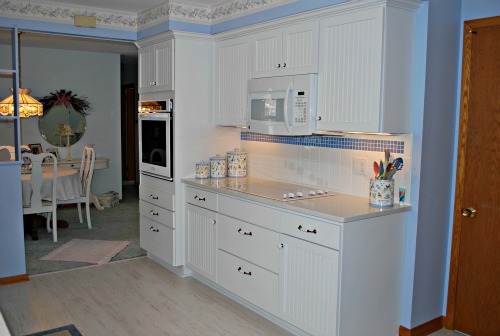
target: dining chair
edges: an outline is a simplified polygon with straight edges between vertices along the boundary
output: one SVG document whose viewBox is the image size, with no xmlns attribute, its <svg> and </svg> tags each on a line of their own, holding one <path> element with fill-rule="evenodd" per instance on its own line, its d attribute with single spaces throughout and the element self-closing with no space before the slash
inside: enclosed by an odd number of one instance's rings
<svg viewBox="0 0 500 336">
<path fill-rule="evenodd" d="M 79 197 L 73 199 L 63 200 L 57 200 L 57 204 L 77 204 L 79 219 L 80 223 L 83 223 L 81 204 L 85 202 L 86 210 L 86 218 L 89 230 L 91 228 L 90 205 L 91 183 L 93 175 L 95 162 L 95 152 L 93 148 L 89 147 L 84 147 L 82 157 L 79 176 L 80 176 L 81 186 L 81 193 Z"/>
<path fill-rule="evenodd" d="M 57 225 L 53 225 L 51 230 L 50 223 L 52 218 L 53 223 L 57 223 L 57 203 L 55 199 L 57 184 L 57 159 L 52 153 L 43 153 L 36 155 L 29 153 L 23 153 L 23 159 L 28 158 L 31 163 L 31 180 L 30 178 L 31 190 L 30 201 L 29 205 L 23 205 L 23 214 L 26 215 L 30 214 L 47 213 L 47 231 L 52 233 L 54 242 L 57 242 Z M 42 168 L 42 162 L 48 157 L 52 158 L 52 160 L 47 160 L 53 167 L 53 172 L 52 176 L 46 176 L 45 180 L 52 180 L 52 185 L 52 200 L 43 200 L 41 194 L 42 187 L 44 180 Z M 48 163 L 44 166 L 48 168 Z"/>
</svg>

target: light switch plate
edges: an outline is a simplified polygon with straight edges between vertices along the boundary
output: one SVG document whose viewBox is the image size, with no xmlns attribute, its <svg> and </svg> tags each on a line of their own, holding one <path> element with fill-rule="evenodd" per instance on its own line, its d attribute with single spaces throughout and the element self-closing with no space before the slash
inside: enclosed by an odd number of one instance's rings
<svg viewBox="0 0 500 336">
<path fill-rule="evenodd" d="M 367 159 L 363 157 L 354 157 L 353 160 L 353 172 L 356 174 L 365 176 L 367 172 L 367 167 L 366 169 L 367 163 Z"/>
</svg>

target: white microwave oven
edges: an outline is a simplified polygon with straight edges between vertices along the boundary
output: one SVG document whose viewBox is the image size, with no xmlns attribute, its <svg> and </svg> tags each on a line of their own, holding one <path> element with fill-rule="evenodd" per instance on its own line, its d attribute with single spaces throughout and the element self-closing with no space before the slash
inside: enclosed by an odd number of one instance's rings
<svg viewBox="0 0 500 336">
<path fill-rule="evenodd" d="M 309 74 L 305 75 L 285 76 L 267 78 L 251 79 L 248 81 L 247 126 L 249 131 L 264 134 L 297 136 L 300 135 L 310 135 L 316 128 L 317 78 L 317 74 Z"/>
</svg>

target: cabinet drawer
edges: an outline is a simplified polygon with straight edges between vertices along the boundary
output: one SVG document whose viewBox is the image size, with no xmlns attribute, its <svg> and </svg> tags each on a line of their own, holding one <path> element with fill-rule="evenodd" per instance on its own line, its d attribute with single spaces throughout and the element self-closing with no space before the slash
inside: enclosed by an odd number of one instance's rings
<svg viewBox="0 0 500 336">
<path fill-rule="evenodd" d="M 167 192 L 161 191 L 146 185 L 141 185 L 139 189 L 139 195 L 140 199 L 147 202 L 152 204 L 169 210 L 174 212 L 174 195 Z"/>
<path fill-rule="evenodd" d="M 219 249 L 218 254 L 218 275 L 219 285 L 261 308 L 266 310 L 271 313 L 276 314 L 278 303 L 278 275 L 263 269 L 251 263 L 242 260 Z"/>
<path fill-rule="evenodd" d="M 141 215 L 166 226 L 171 228 L 175 228 L 175 223 L 173 218 L 174 214 L 173 212 L 142 200 L 140 200 L 140 213 Z"/>
<path fill-rule="evenodd" d="M 186 187 L 186 197 L 185 195 L 186 202 L 205 208 L 210 210 L 217 211 L 218 205 L 218 195 L 207 191 L 195 188 Z"/>
<path fill-rule="evenodd" d="M 340 226 L 326 222 L 294 214 L 283 212 L 282 215 L 280 225 L 280 232 L 328 247 L 338 250 L 340 249 Z"/>
<path fill-rule="evenodd" d="M 157 222 L 153 221 L 146 217 L 140 215 L 140 246 L 150 253 L 171 264 L 174 264 L 174 253 L 175 249 L 174 230 Z"/>
<path fill-rule="evenodd" d="M 175 184 L 171 181 L 166 180 L 161 178 L 155 177 L 141 173 L 140 176 L 140 187 L 147 186 L 152 188 L 156 190 L 158 190 L 169 193 L 170 194 L 175 194 Z"/>
<path fill-rule="evenodd" d="M 247 222 L 259 225 L 277 232 L 279 229 L 280 211 L 275 209 L 241 200 L 219 195 L 219 213 L 240 219 Z"/>
<path fill-rule="evenodd" d="M 275 232 L 244 222 L 222 215 L 218 216 L 218 240 L 219 248 L 236 255 L 241 258 L 249 261 L 275 273 L 278 273 L 279 263 L 279 251 L 278 247 L 279 241 L 279 233 Z"/>
</svg>

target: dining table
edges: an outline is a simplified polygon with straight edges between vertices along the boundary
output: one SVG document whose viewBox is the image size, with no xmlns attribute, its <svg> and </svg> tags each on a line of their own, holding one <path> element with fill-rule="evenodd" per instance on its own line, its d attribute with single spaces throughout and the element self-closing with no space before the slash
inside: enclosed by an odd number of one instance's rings
<svg viewBox="0 0 500 336">
<path fill-rule="evenodd" d="M 61 200 L 66 200 L 73 199 L 80 196 L 81 192 L 81 184 L 79 176 L 79 171 L 75 169 L 64 167 L 58 167 L 57 172 L 56 199 Z M 41 191 L 42 200 L 52 200 L 52 186 L 53 166 L 42 166 L 43 181 Z M 21 173 L 23 206 L 29 206 L 32 190 L 30 181 L 31 177 L 31 173 Z"/>
<path fill-rule="evenodd" d="M 65 167 L 58 167 L 57 172 L 56 199 L 61 200 L 66 200 L 75 198 L 80 196 L 81 191 L 81 186 L 79 174 L 79 170 Z M 53 166 L 42 166 L 43 183 L 42 184 L 41 193 L 42 199 L 48 200 L 52 200 L 52 177 L 54 173 Z M 25 215 L 25 230 L 31 234 L 33 240 L 38 240 L 37 228 L 43 226 L 44 219 L 38 215 Z M 23 206 L 29 206 L 32 190 L 30 180 L 32 175 L 28 172 L 21 174 L 22 188 L 22 194 Z M 57 228 L 65 228 L 69 226 L 68 222 L 58 218 L 57 223 Z"/>
</svg>

